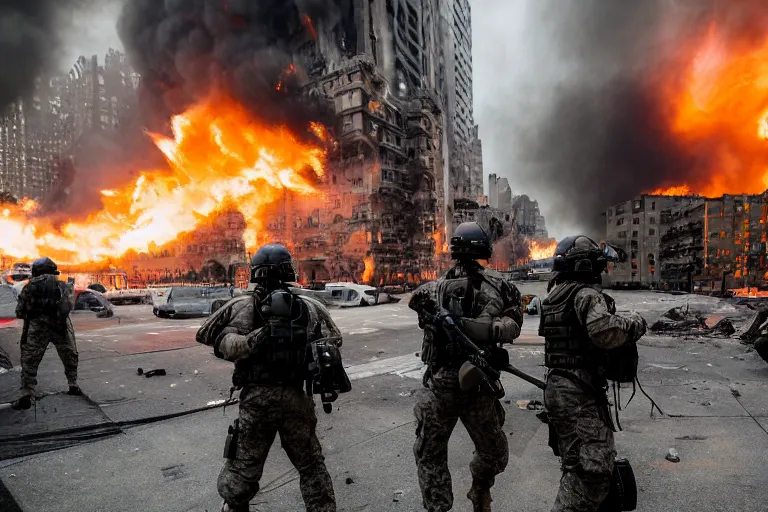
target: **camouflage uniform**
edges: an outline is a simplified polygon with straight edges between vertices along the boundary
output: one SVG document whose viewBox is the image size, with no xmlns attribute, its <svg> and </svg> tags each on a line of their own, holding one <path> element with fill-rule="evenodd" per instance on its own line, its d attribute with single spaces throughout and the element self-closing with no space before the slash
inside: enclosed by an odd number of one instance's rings
<svg viewBox="0 0 768 512">
<path fill-rule="evenodd" d="M 459 384 L 458 369 L 463 361 L 446 362 L 443 342 L 432 325 L 419 321 L 425 332 L 421 358 L 428 366 L 425 382 L 426 389 L 421 392 L 414 409 L 417 422 L 414 452 L 424 508 L 431 512 L 449 511 L 453 505 L 452 483 L 448 465 L 448 442 L 459 418 L 467 430 L 475 446 L 475 455 L 469 467 L 474 481 L 467 497 L 478 507 L 481 503 L 490 508 L 490 491 L 496 476 L 505 470 L 509 458 L 507 438 L 503 430 L 505 413 L 499 401 L 482 387 L 468 392 L 462 391 Z M 474 285 L 474 296 L 470 302 L 465 302 L 467 315 L 461 320 L 475 319 L 479 322 L 503 321 L 514 328 L 506 343 L 519 336 L 522 320 L 522 303 L 519 291 L 495 272 L 480 268 L 483 279 Z M 414 293 L 410 306 L 418 311 L 418 303 L 425 298 L 440 302 L 439 295 L 456 297 L 461 300 L 465 295 L 467 278 L 441 279 L 423 286 Z"/>
<path fill-rule="evenodd" d="M 58 280 L 54 275 L 46 274 L 31 279 L 29 284 L 23 288 L 19 296 L 15 315 L 24 320 L 24 327 L 20 343 L 22 372 L 21 377 L 22 395 L 33 395 L 37 384 L 37 373 L 39 365 L 50 342 L 54 345 L 63 364 L 68 383 L 71 388 L 77 387 L 78 354 L 74 329 L 68 313 L 74 308 L 74 297 L 73 290 L 68 284 Z M 62 296 L 62 303 L 60 313 L 56 315 L 31 315 L 34 301 L 32 284 L 38 285 L 44 282 L 47 286 L 59 286 Z"/>
<path fill-rule="evenodd" d="M 276 435 L 280 434 L 281 444 L 299 474 L 301 491 L 308 512 L 335 512 L 336 504 L 331 478 L 326 468 L 321 446 L 316 434 L 317 419 L 314 408 L 314 400 L 299 386 L 258 386 L 245 384 L 240 394 L 239 416 L 240 428 L 236 460 L 227 460 L 218 477 L 218 493 L 233 510 L 247 510 L 247 504 L 257 493 L 265 462 Z M 213 346 L 216 356 L 236 363 L 248 358 L 260 341 L 262 323 L 256 309 L 263 294 L 263 290 L 257 290 L 253 295 L 246 295 L 231 300 L 204 323 L 197 335 L 198 342 Z M 327 309 L 318 302 L 303 296 L 310 308 L 308 331 L 341 339 L 341 333 L 331 319 Z"/>
<path fill-rule="evenodd" d="M 612 425 L 604 391 L 605 381 L 600 382 L 590 371 L 578 369 L 559 370 L 549 372 L 544 398 L 550 425 L 557 434 L 563 473 L 558 494 L 552 512 L 584 512 L 597 511 L 609 492 L 616 453 Z M 600 349 L 614 349 L 628 342 L 635 342 L 644 331 L 645 321 L 634 312 L 629 318 L 616 315 L 612 300 L 600 292 L 597 286 L 583 288 L 577 292 L 573 302 L 578 320 L 586 330 L 592 343 Z M 559 286 L 566 286 L 566 282 L 554 288 L 551 295 L 557 294 Z"/>
</svg>

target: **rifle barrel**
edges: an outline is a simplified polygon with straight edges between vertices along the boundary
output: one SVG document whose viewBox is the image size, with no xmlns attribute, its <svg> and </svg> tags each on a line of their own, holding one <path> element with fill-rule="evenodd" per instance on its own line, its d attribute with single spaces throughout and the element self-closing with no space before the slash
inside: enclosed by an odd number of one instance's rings
<svg viewBox="0 0 768 512">
<path fill-rule="evenodd" d="M 502 368 L 502 371 L 509 373 L 526 381 L 543 390 L 547 387 L 545 382 L 530 375 L 525 373 L 511 365 L 507 365 L 506 367 Z"/>
</svg>

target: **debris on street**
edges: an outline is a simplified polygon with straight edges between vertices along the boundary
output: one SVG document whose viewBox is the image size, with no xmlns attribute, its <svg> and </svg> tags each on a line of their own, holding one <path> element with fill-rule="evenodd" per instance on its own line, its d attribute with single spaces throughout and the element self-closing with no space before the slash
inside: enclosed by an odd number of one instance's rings
<svg viewBox="0 0 768 512">
<path fill-rule="evenodd" d="M 656 321 L 650 328 L 651 331 L 659 333 L 661 332 L 672 335 L 687 335 L 704 336 L 708 335 L 725 336 L 730 336 L 737 331 L 729 319 L 723 318 L 716 323 L 711 328 L 707 323 L 707 317 L 691 312 L 688 308 L 676 307 L 669 310 Z"/>
<path fill-rule="evenodd" d="M 164 369 L 156 369 L 145 372 L 142 368 L 138 368 L 137 371 L 137 375 L 142 376 L 140 375 L 144 375 L 146 378 L 150 378 L 154 376 L 165 376 L 166 374 L 166 370 Z"/>
<path fill-rule="evenodd" d="M 680 458 L 678 453 L 676 449 L 672 448 L 671 447 L 668 451 L 667 456 L 666 454 L 665 459 L 671 462 L 676 463 L 680 462 Z"/>
</svg>

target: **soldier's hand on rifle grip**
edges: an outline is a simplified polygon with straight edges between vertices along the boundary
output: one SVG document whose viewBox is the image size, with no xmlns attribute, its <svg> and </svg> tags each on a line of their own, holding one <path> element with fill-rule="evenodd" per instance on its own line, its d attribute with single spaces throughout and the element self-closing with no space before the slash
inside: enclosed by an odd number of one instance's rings
<svg viewBox="0 0 768 512">
<path fill-rule="evenodd" d="M 514 320 L 508 317 L 500 317 L 502 318 L 495 319 L 492 324 L 492 330 L 494 341 L 504 344 L 505 343 L 511 344 L 520 334 L 520 328 Z"/>
</svg>

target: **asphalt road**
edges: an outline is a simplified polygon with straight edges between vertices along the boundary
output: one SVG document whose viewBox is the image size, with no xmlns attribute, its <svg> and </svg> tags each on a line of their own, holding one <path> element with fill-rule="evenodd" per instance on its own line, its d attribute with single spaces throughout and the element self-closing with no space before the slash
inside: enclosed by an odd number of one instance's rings
<svg viewBox="0 0 768 512">
<path fill-rule="evenodd" d="M 81 384 L 89 400 L 54 394 L 67 388 L 55 350 L 48 351 L 40 370 L 40 389 L 50 394 L 41 399 L 36 414 L 0 411 L 0 434 L 8 451 L 33 448 L 40 453 L 0 460 L 0 478 L 23 511 L 215 511 L 219 502 L 215 487 L 227 426 L 236 415 L 236 407 L 196 410 L 214 406 L 229 395 L 231 365 L 212 356 L 211 349 L 193 342 L 201 319 L 157 320 L 147 306 L 124 306 L 115 319 L 77 318 Z M 768 366 L 735 339 L 647 337 L 641 341 L 641 382 L 667 415 L 650 419 L 648 401 L 638 394 L 621 414 L 622 431 L 616 435 L 619 451 L 633 462 L 640 489 L 639 511 L 763 511 L 768 500 L 764 462 L 768 449 L 768 404 L 765 400 Z M 416 394 L 421 392 L 421 333 L 405 299 L 397 304 L 332 311 L 344 335 L 343 355 L 354 390 L 340 397 L 331 416 L 319 412 L 318 428 L 341 511 L 412 511 L 421 509 L 412 451 L 414 432 L 412 409 Z M 510 464 L 494 488 L 494 510 L 550 511 L 559 478 L 559 463 L 547 446 L 547 431 L 531 411 L 518 408 L 518 401 L 541 399 L 541 392 L 523 381 L 504 376 L 506 428 L 510 436 Z M 294 471 L 276 442 L 267 464 L 260 494 L 253 500 L 251 511 L 304 511 Z M 616 292 L 618 310 L 639 310 L 651 323 L 668 308 L 681 305 L 744 322 L 746 312 L 712 298 L 664 295 L 650 292 Z M 472 445 L 463 427 L 458 426 L 449 448 L 457 510 L 466 510 Z M 539 317 L 526 317 L 521 338 L 509 351 L 513 364 L 542 378 L 543 346 L 536 333 Z M 18 385 L 18 372 L 0 375 L 0 396 L 13 397 Z M 148 378 L 136 374 L 137 369 L 164 368 L 168 375 Z M 543 294 L 543 284 L 520 284 L 521 292 Z M 680 453 L 681 463 L 668 462 L 663 457 L 672 446 Z M 70 429 L 66 436 L 51 436 L 51 430 Z M 631 389 L 621 390 L 624 404 Z M 97 431 L 101 437 L 82 435 Z M 23 441 L 10 442 L 9 434 Z"/>
</svg>

